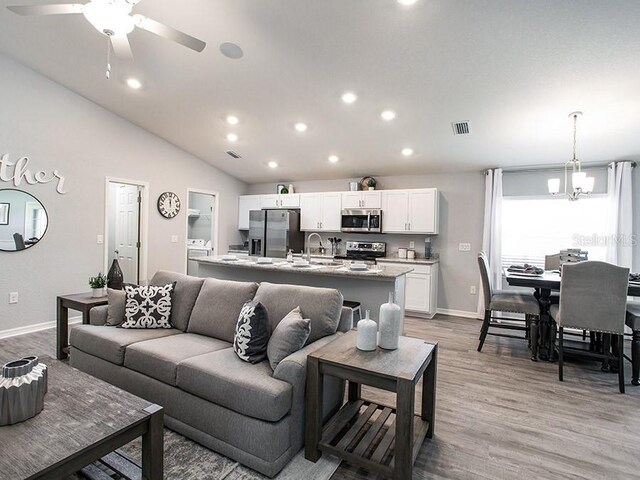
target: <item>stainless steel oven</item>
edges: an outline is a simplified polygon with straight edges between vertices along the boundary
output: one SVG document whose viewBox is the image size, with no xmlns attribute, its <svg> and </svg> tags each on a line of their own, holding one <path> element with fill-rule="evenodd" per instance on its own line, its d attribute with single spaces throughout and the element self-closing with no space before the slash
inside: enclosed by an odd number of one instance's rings
<svg viewBox="0 0 640 480">
<path fill-rule="evenodd" d="M 341 231 L 344 232 L 371 233 L 382 233 L 382 211 L 378 209 L 374 210 L 370 209 L 347 209 L 342 210 L 341 221 Z"/>
</svg>

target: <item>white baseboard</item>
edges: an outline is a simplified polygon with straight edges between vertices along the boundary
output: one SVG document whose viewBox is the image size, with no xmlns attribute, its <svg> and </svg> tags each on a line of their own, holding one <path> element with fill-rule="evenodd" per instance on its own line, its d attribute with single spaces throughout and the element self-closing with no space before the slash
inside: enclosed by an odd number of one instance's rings
<svg viewBox="0 0 640 480">
<path fill-rule="evenodd" d="M 56 327 L 56 321 L 51 321 L 38 324 L 29 325 L 24 327 L 20 327 L 11 329 L 3 330 L 0 331 L 0 339 L 12 337 L 36 332 Z M 82 316 L 76 316 L 74 317 L 69 317 L 68 325 L 82 323 Z"/>
<path fill-rule="evenodd" d="M 477 312 L 466 311 L 458 310 L 447 309 L 437 308 L 437 314 L 467 318 L 479 319 Z"/>
</svg>

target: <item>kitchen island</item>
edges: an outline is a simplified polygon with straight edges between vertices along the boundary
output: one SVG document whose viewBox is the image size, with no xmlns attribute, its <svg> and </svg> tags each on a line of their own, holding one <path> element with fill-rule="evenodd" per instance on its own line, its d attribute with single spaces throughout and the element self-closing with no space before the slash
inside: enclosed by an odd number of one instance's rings
<svg viewBox="0 0 640 480">
<path fill-rule="evenodd" d="M 198 264 L 197 276 L 240 281 L 264 282 L 334 288 L 342 292 L 345 300 L 360 302 L 363 315 L 366 310 L 370 310 L 372 318 L 377 321 L 380 306 L 388 301 L 389 292 L 395 292 L 396 303 L 401 307 L 403 322 L 404 317 L 406 274 L 414 270 L 409 266 L 405 267 L 372 265 L 365 271 L 355 271 L 340 263 L 323 260 L 313 260 L 307 267 L 296 267 L 282 259 L 274 259 L 272 264 L 258 264 L 255 257 L 239 257 L 234 260 L 224 260 L 225 256 L 192 257 Z"/>
</svg>

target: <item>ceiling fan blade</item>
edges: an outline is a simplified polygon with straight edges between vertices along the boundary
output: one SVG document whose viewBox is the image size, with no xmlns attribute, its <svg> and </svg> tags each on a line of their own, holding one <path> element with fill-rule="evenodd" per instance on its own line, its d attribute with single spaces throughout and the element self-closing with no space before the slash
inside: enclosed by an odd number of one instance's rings
<svg viewBox="0 0 640 480">
<path fill-rule="evenodd" d="M 118 59 L 124 60 L 133 61 L 133 55 L 129 41 L 127 35 L 124 34 L 120 35 L 110 35 L 109 37 L 115 54 Z"/>
<path fill-rule="evenodd" d="M 142 29 L 150 32 L 178 43 L 200 53 L 205 48 L 206 43 L 200 40 L 171 27 L 167 26 L 149 18 L 143 16 L 139 14 L 132 15 L 136 22 L 136 26 Z"/>
<path fill-rule="evenodd" d="M 13 12 L 20 15 L 49 15 L 72 14 L 79 14 L 83 12 L 83 4 L 54 4 L 52 5 L 35 5 L 13 6 L 6 7 Z"/>
</svg>

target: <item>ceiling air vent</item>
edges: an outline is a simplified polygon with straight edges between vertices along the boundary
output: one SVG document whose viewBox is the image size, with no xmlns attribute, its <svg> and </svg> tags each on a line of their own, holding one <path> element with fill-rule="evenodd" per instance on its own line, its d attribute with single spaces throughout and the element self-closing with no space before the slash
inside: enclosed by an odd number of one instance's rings
<svg viewBox="0 0 640 480">
<path fill-rule="evenodd" d="M 458 122 L 452 122 L 453 132 L 454 130 L 454 135 L 463 135 L 470 134 L 471 130 L 469 121 L 460 121 Z"/>
<path fill-rule="evenodd" d="M 240 159 L 242 157 L 239 154 L 233 151 L 229 150 L 230 151 L 226 151 L 227 154 L 236 159 Z"/>
</svg>

